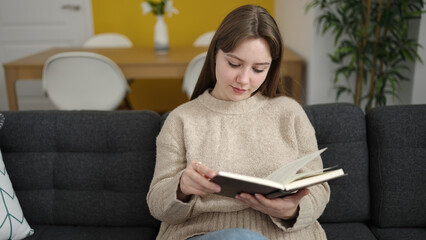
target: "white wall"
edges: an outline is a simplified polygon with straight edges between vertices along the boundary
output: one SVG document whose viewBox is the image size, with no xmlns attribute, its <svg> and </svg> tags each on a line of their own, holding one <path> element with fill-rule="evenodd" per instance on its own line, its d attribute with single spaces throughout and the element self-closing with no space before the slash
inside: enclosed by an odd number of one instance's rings
<svg viewBox="0 0 426 240">
<path fill-rule="evenodd" d="M 330 34 L 322 36 L 318 32 L 318 28 L 314 23 L 317 13 L 313 8 L 305 14 L 305 6 L 311 0 L 275 0 L 275 14 L 277 23 L 283 36 L 285 45 L 300 55 L 305 61 L 305 86 L 303 94 L 305 104 L 327 103 L 335 101 L 335 96 L 333 88 L 332 79 L 333 71 L 334 67 L 332 62 L 328 58 L 327 53 L 332 51 L 333 47 L 332 43 L 333 39 Z"/>
<path fill-rule="evenodd" d="M 420 23 L 419 35 L 418 39 L 419 43 L 424 47 L 417 50 L 424 63 L 416 62 L 415 67 L 413 83 L 413 89 L 411 103 L 414 104 L 426 104 L 426 65 L 425 67 L 426 61 L 426 15 L 424 15 L 421 20 Z"/>
<path fill-rule="evenodd" d="M 305 59 L 311 59 L 313 47 L 312 42 L 313 34 L 312 27 L 314 19 L 314 15 L 312 11 L 310 11 L 306 14 L 304 14 L 305 10 L 305 5 L 310 1 L 306 0 L 292 0 L 288 1 L 276 0 L 275 3 L 275 10 L 276 20 L 281 32 L 283 36 L 284 44 L 288 46 L 292 46 L 297 53 Z"/>
<path fill-rule="evenodd" d="M 54 47 L 64 47 L 79 46 L 93 34 L 92 12 L 91 1 L 83 0 L 69 0 L 65 1 L 49 0 L 38 1 L 18 0 L 11 1 L 0 1 L 0 111 L 5 110 L 9 110 L 3 67 L 3 63 L 10 62 L 40 51 Z M 55 108 L 50 101 L 44 94 L 41 87 L 41 81 L 23 79 L 19 79 L 16 83 L 18 106 L 18 110 L 27 110 L 50 109 Z"/>
<path fill-rule="evenodd" d="M 284 44 L 304 58 L 306 62 L 305 87 L 305 104 L 314 104 L 336 102 L 336 93 L 333 82 L 334 70 L 338 67 L 330 61 L 327 54 L 333 52 L 334 47 L 333 43 L 334 39 L 330 32 L 324 35 L 319 32 L 316 21 L 316 17 L 320 14 L 320 10 L 316 9 L 312 9 L 307 13 L 305 13 L 305 6 L 311 0 L 275 0 L 275 16 L 284 40 Z M 426 91 L 426 66 L 416 63 L 415 72 L 409 75 L 414 75 L 414 80 L 401 83 L 402 89 L 400 96 L 401 100 L 388 98 L 389 105 L 396 104 L 426 103 L 424 91 Z M 426 17 L 425 15 L 420 24 L 420 30 L 419 39 L 424 48 L 418 50 L 426 65 L 426 58 L 425 54 L 426 44 Z M 339 102 L 352 102 L 352 97 L 347 95 L 340 97 Z M 417 28 L 412 34 L 417 35 Z"/>
</svg>

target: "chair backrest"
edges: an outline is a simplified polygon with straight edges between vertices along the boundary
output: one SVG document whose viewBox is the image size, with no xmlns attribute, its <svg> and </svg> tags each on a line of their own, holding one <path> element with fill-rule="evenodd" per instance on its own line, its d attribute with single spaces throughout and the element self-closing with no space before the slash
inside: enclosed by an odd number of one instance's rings
<svg viewBox="0 0 426 240">
<path fill-rule="evenodd" d="M 83 47 L 90 48 L 107 48 L 112 47 L 117 48 L 121 47 L 124 48 L 128 48 L 133 47 L 133 43 L 132 42 L 129 38 L 124 35 L 117 33 L 103 33 L 94 36 L 90 38 L 84 43 L 83 42 Z"/>
<path fill-rule="evenodd" d="M 129 90 L 129 86 L 123 74 L 118 66 L 108 58 L 99 54 L 88 52 L 63 52 L 55 55 L 49 58 L 44 65 L 42 81 L 43 90 L 53 102 L 55 106 L 62 110 L 112 110 L 116 109 L 125 97 Z"/>
<path fill-rule="evenodd" d="M 182 87 L 183 92 L 190 98 L 191 97 L 200 74 L 206 58 L 207 52 L 203 52 L 193 58 L 186 68 L 183 80 Z"/>
<path fill-rule="evenodd" d="M 201 35 L 194 41 L 193 46 L 198 47 L 207 47 L 209 46 L 212 39 L 215 33 L 215 31 L 210 31 Z"/>
</svg>

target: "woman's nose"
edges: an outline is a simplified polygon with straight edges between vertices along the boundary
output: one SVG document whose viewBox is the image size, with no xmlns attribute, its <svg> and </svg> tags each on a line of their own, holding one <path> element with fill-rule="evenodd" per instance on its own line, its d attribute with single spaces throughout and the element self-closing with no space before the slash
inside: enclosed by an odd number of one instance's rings
<svg viewBox="0 0 426 240">
<path fill-rule="evenodd" d="M 247 69 L 241 69 L 241 70 L 238 76 L 237 77 L 237 82 L 241 84 L 246 84 L 248 83 L 250 78 L 249 74 L 249 70 Z"/>
</svg>

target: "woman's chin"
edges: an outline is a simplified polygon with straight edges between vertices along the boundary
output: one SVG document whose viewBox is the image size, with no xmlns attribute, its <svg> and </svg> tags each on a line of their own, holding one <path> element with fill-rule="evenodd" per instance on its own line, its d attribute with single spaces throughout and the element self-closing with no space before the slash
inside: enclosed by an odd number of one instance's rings
<svg viewBox="0 0 426 240">
<path fill-rule="evenodd" d="M 232 94 L 228 97 L 230 101 L 236 101 L 234 102 L 245 100 L 249 98 L 250 97 L 250 93 L 249 95 L 247 91 L 246 93 L 242 94 Z"/>
</svg>

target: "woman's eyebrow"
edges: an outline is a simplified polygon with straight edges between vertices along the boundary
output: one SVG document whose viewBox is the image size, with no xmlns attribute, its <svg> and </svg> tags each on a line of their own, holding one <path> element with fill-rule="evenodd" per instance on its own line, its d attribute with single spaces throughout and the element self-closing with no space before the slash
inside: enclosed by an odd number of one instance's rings
<svg viewBox="0 0 426 240">
<path fill-rule="evenodd" d="M 244 60 L 242 60 L 242 59 L 238 57 L 233 54 L 229 53 L 226 53 L 226 56 L 237 59 L 239 61 L 244 62 Z M 253 65 L 270 65 L 270 62 L 258 62 L 260 63 L 256 63 Z"/>
</svg>

